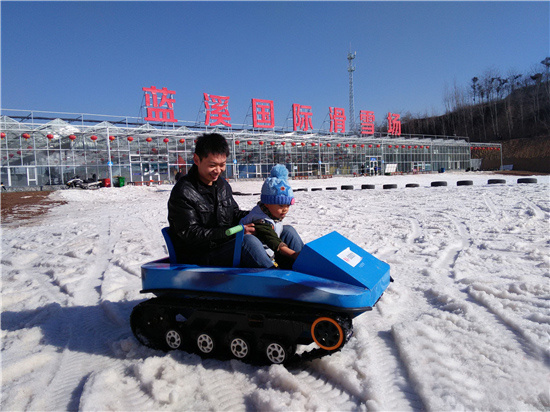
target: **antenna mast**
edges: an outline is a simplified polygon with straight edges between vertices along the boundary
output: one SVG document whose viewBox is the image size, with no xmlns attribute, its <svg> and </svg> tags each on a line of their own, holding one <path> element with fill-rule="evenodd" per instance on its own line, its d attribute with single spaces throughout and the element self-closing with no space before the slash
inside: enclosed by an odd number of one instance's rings
<svg viewBox="0 0 550 412">
<path fill-rule="evenodd" d="M 353 80 L 353 73 L 355 70 L 355 66 L 351 63 L 356 56 L 356 52 L 351 53 L 351 45 L 350 50 L 347 57 L 349 64 L 348 63 L 349 81 L 349 128 L 350 132 L 354 133 L 356 132 L 355 119 L 354 101 Z"/>
</svg>

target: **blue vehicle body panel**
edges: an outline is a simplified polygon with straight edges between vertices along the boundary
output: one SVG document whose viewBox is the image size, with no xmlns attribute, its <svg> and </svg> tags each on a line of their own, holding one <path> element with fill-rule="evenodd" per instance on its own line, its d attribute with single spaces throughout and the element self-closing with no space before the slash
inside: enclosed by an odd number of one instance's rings
<svg viewBox="0 0 550 412">
<path fill-rule="evenodd" d="M 256 269 L 232 267 L 209 267 L 186 264 L 171 264 L 167 258 L 142 265 L 142 278 L 143 292 L 150 292 L 160 294 L 178 290 L 254 297 L 259 298 L 289 300 L 299 302 L 326 305 L 344 309 L 367 309 L 375 304 L 390 283 L 390 267 L 336 232 L 331 233 L 305 245 L 294 265 L 294 270 L 270 269 Z"/>
</svg>

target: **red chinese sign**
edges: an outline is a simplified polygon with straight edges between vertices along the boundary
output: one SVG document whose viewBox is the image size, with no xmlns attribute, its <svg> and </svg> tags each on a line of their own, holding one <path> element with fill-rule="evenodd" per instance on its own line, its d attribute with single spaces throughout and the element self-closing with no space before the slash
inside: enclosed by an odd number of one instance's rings
<svg viewBox="0 0 550 412">
<path fill-rule="evenodd" d="M 345 110 L 341 108 L 337 108 L 329 107 L 330 123 L 330 133 L 345 133 L 345 120 L 346 122 Z"/>
<path fill-rule="evenodd" d="M 388 134 L 391 135 L 400 136 L 401 134 L 401 126 L 400 115 L 398 114 L 388 113 L 388 118 L 387 116 L 388 124 Z"/>
<path fill-rule="evenodd" d="M 212 95 L 204 92 L 204 102 L 206 110 L 206 114 L 205 123 L 206 126 L 215 126 L 219 124 L 223 125 L 227 127 L 231 127 L 230 123 L 231 119 L 228 109 L 228 105 L 229 97 Z"/>
<path fill-rule="evenodd" d="M 303 131 L 306 131 L 310 129 L 313 129 L 311 115 L 312 117 L 311 106 L 306 106 L 298 104 L 293 104 L 292 108 L 293 112 L 293 130 L 296 131 L 299 129 Z"/>
<path fill-rule="evenodd" d="M 274 106 L 273 101 L 269 100 L 256 99 L 252 99 L 253 126 L 256 128 L 274 128 Z"/>
<path fill-rule="evenodd" d="M 176 102 L 172 95 L 175 95 L 175 91 L 170 91 L 165 87 L 158 89 L 153 85 L 149 88 L 143 87 L 142 89 L 145 93 L 145 99 L 147 111 L 147 116 L 143 119 L 147 121 L 170 122 L 178 122 L 174 117 L 173 103 Z M 159 103 L 158 94 L 162 94 Z"/>
<path fill-rule="evenodd" d="M 375 116 L 373 111 L 369 111 L 361 110 L 360 112 L 360 116 L 361 134 L 368 135 L 373 135 L 375 131 Z"/>
</svg>

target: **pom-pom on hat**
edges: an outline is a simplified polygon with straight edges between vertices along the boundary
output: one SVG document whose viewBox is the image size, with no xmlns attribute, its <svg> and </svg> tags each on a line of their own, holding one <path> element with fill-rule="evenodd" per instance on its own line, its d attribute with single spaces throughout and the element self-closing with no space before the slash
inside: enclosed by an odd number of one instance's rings
<svg viewBox="0 0 550 412">
<path fill-rule="evenodd" d="M 295 201 L 292 189 L 288 182 L 288 171 L 284 165 L 277 164 L 273 167 L 270 174 L 270 177 L 266 179 L 262 187 L 260 199 L 262 203 L 267 204 L 288 205 L 292 205 Z"/>
</svg>

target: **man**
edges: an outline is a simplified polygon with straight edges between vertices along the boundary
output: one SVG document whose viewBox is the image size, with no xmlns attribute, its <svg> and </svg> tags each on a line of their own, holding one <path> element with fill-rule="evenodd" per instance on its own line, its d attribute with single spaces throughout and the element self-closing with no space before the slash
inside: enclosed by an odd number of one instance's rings
<svg viewBox="0 0 550 412">
<path fill-rule="evenodd" d="M 193 157 L 194 164 L 186 175 L 178 180 L 172 190 L 168 203 L 168 217 L 171 235 L 179 262 L 203 265 L 232 266 L 235 236 L 225 236 L 225 230 L 237 224 L 249 212 L 240 210 L 232 195 L 231 187 L 221 175 L 225 170 L 229 147 L 226 140 L 221 134 L 202 134 L 197 140 Z M 254 236 L 245 236 L 255 233 L 254 224 L 246 224 L 241 255 L 241 266 L 250 267 L 273 267 L 273 263 L 265 251 L 261 242 Z"/>
</svg>

